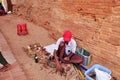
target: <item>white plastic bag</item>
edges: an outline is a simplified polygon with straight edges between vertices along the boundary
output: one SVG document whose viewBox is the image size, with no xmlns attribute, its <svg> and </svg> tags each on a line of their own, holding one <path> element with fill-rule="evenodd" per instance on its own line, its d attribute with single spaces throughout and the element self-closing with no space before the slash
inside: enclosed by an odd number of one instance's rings
<svg viewBox="0 0 120 80">
<path fill-rule="evenodd" d="M 96 79 L 97 80 L 111 80 L 111 75 L 106 72 L 100 70 L 96 68 L 95 67 Z"/>
</svg>

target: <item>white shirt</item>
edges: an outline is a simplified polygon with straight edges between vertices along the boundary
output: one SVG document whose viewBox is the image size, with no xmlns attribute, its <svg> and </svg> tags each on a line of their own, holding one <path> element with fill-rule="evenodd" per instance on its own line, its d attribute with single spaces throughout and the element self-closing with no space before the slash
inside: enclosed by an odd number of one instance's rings
<svg viewBox="0 0 120 80">
<path fill-rule="evenodd" d="M 65 51 L 68 56 L 70 53 L 70 52 L 75 53 L 76 49 L 76 41 L 75 40 L 71 38 L 72 39 L 68 42 L 69 43 L 65 45 Z M 58 50 L 58 48 L 60 44 L 60 43 L 64 41 L 64 40 L 63 36 L 62 38 L 59 38 L 56 43 L 56 47 L 55 50 Z"/>
</svg>

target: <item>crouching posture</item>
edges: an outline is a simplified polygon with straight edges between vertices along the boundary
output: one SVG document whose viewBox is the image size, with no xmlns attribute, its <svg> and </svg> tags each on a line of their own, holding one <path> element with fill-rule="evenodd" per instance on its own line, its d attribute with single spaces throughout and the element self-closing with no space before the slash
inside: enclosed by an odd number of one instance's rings
<svg viewBox="0 0 120 80">
<path fill-rule="evenodd" d="M 81 63 L 82 61 L 82 59 L 81 59 L 76 51 L 76 41 L 72 38 L 72 34 L 71 31 L 67 30 L 64 32 L 64 33 L 63 37 L 59 38 L 56 43 L 56 47 L 54 51 L 54 57 L 56 64 L 57 71 L 58 70 L 62 71 L 63 69 L 62 65 L 61 67 L 61 62 L 64 63 Z"/>
</svg>

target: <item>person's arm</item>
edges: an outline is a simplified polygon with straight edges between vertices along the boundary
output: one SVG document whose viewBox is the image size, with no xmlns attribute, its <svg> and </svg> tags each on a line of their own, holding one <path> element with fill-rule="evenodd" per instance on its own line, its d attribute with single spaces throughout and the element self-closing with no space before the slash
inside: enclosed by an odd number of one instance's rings
<svg viewBox="0 0 120 80">
<path fill-rule="evenodd" d="M 57 55 L 57 50 L 54 50 L 54 54 L 56 65 L 57 70 L 58 70 L 62 71 L 63 69 L 63 67 L 61 65 L 59 60 L 57 59 L 59 59 Z"/>
<path fill-rule="evenodd" d="M 68 56 L 69 58 L 70 59 L 73 55 L 74 53 L 71 52 Z"/>
<path fill-rule="evenodd" d="M 64 60 L 69 61 L 73 55 L 74 53 L 71 52 L 68 56 L 64 58 Z"/>
<path fill-rule="evenodd" d="M 63 38 L 59 38 L 56 43 L 56 47 L 54 51 L 54 55 L 56 64 L 57 71 L 58 70 L 62 71 L 63 69 L 61 65 L 59 59 L 60 59 L 60 55 L 58 58 L 57 53 L 58 55 L 57 51 L 60 45 L 63 40 Z"/>
<path fill-rule="evenodd" d="M 63 58 L 65 47 L 64 44 L 65 46 L 64 41 L 62 44 L 64 47 L 63 46 L 60 53 L 60 57 L 59 57 L 61 62 L 65 62 L 64 58 Z"/>
<path fill-rule="evenodd" d="M 56 63 L 58 63 L 58 61 L 57 50 L 54 50 L 54 55 Z"/>
</svg>

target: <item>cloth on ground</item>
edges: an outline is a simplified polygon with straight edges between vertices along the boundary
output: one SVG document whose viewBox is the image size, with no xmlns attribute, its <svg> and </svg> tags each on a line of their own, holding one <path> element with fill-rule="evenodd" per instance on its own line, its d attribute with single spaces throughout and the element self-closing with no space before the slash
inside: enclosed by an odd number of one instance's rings
<svg viewBox="0 0 120 80">
<path fill-rule="evenodd" d="M 54 50 L 56 46 L 55 44 L 51 44 L 49 45 L 48 45 L 44 47 L 49 54 L 50 52 L 50 55 L 53 55 L 54 51 Z"/>
</svg>

